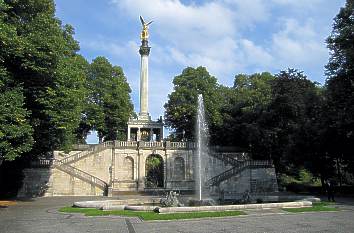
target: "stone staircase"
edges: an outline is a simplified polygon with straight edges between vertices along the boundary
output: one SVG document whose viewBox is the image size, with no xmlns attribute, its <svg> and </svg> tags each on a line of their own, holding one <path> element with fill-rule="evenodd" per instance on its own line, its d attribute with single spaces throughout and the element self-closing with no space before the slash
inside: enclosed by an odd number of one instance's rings
<svg viewBox="0 0 354 233">
<path fill-rule="evenodd" d="M 225 171 L 216 176 L 213 177 L 207 181 L 207 185 L 211 186 L 215 186 L 220 184 L 222 182 L 233 177 L 236 177 L 241 174 L 242 171 L 249 168 L 264 168 L 273 167 L 273 163 L 271 161 L 265 160 L 240 160 L 236 159 L 239 154 L 221 153 L 211 153 L 211 157 L 212 156 L 222 161 L 227 164 L 228 164 L 234 167 Z M 241 159 L 247 158 L 243 152 L 242 155 Z"/>
<path fill-rule="evenodd" d="M 62 164 L 70 164 L 78 161 L 89 156 L 100 152 L 106 149 L 113 148 L 114 144 L 114 142 L 112 141 L 108 141 L 103 143 L 91 146 L 88 148 L 78 153 L 71 155 L 66 155 L 62 153 L 59 153 L 60 156 L 64 156 L 64 158 L 60 160 Z"/>
<path fill-rule="evenodd" d="M 108 184 L 104 181 L 99 178 L 92 175 L 79 169 L 65 163 L 61 160 L 58 160 L 54 159 L 53 166 L 54 164 L 54 167 L 75 177 L 79 179 L 89 183 L 94 186 L 99 188 L 104 191 L 104 194 L 107 195 L 108 188 Z"/>
<path fill-rule="evenodd" d="M 245 157 L 246 159 L 246 154 L 244 153 L 210 153 L 210 155 L 222 161 L 226 164 L 228 164 L 232 166 L 237 166 L 240 162 L 242 159 L 243 161 Z"/>
<path fill-rule="evenodd" d="M 99 178 L 94 176 L 75 167 L 70 165 L 71 164 L 80 160 L 88 157 L 88 156 L 96 154 L 106 149 L 114 148 L 114 141 L 106 141 L 106 142 L 99 144 L 91 146 L 78 153 L 72 154 L 73 155 L 68 155 L 59 152 L 59 156 L 65 157 L 59 160 L 54 158 L 53 163 L 54 167 L 75 177 L 99 188 L 104 191 L 104 195 L 107 195 L 109 185 L 104 181 Z"/>
<path fill-rule="evenodd" d="M 59 152 L 59 156 L 63 159 L 46 159 L 42 158 L 31 162 L 31 168 L 46 168 L 53 167 L 58 169 L 64 172 L 90 184 L 101 189 L 104 193 L 104 195 L 107 195 L 109 185 L 101 179 L 70 165 L 72 163 L 76 162 L 89 156 L 100 152 L 106 149 L 113 147 L 114 143 L 113 141 L 108 141 L 101 144 L 91 146 L 78 153 L 70 155 L 65 154 Z M 47 192 L 50 192 L 50 186 Z"/>
</svg>

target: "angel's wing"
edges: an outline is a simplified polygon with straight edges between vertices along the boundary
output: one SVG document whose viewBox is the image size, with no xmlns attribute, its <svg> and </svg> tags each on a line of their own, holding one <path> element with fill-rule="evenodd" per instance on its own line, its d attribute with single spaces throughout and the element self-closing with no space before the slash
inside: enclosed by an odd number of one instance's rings
<svg viewBox="0 0 354 233">
<path fill-rule="evenodd" d="M 152 22 L 153 24 L 153 21 L 149 21 L 151 22 L 147 23 L 147 26 L 151 24 Z"/>
<path fill-rule="evenodd" d="M 145 22 L 142 16 L 140 16 L 140 20 L 143 26 L 144 24 L 145 26 Z"/>
</svg>

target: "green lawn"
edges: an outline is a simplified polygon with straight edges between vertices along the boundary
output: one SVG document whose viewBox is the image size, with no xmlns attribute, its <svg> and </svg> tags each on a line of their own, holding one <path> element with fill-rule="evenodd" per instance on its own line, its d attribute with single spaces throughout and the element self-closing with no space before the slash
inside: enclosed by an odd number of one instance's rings
<svg viewBox="0 0 354 233">
<path fill-rule="evenodd" d="M 115 210 L 105 211 L 92 208 L 82 208 L 68 207 L 64 207 L 58 210 L 61 212 L 70 213 L 81 213 L 87 216 L 100 216 L 115 215 L 124 216 L 139 217 L 142 219 L 147 221 L 152 220 L 165 220 L 188 219 L 196 218 L 213 217 L 218 217 L 233 216 L 246 215 L 243 211 L 231 211 L 209 212 L 202 212 L 180 213 L 162 214 L 156 213 L 152 211 L 139 211 L 119 210 Z"/>
<path fill-rule="evenodd" d="M 333 207 L 329 207 L 327 206 L 333 203 L 329 202 L 320 202 L 318 203 L 313 203 L 313 206 L 311 207 L 292 208 L 283 208 L 282 210 L 293 213 L 308 212 L 326 211 L 337 211 L 340 209 Z"/>
</svg>

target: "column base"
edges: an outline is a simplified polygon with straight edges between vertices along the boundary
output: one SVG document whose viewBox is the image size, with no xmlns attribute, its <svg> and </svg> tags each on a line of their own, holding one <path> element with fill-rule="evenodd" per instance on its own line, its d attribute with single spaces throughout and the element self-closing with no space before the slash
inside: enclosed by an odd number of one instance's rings
<svg viewBox="0 0 354 233">
<path fill-rule="evenodd" d="M 151 121 L 151 116 L 147 113 L 139 113 L 138 120 L 143 121 Z"/>
</svg>

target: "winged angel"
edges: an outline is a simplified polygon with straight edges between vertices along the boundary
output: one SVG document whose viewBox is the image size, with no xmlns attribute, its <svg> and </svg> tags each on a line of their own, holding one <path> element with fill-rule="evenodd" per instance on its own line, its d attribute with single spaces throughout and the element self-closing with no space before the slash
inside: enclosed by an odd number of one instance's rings
<svg viewBox="0 0 354 233">
<path fill-rule="evenodd" d="M 142 16 L 140 16 L 140 20 L 142 24 L 143 28 L 141 34 L 141 40 L 147 40 L 149 36 L 148 31 L 148 26 L 154 21 L 151 21 L 148 23 L 145 22 Z"/>
</svg>

